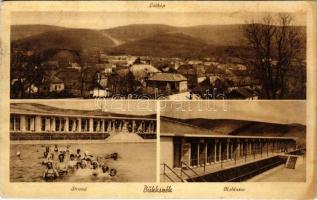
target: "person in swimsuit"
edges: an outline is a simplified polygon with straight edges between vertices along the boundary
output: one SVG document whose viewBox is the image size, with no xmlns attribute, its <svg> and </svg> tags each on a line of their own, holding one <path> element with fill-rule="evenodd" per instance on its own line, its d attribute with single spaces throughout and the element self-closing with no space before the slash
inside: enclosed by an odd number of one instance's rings
<svg viewBox="0 0 317 200">
<path fill-rule="evenodd" d="M 85 151 L 84 156 L 82 159 L 86 161 L 89 168 L 90 167 L 92 166 L 92 163 L 95 158 L 91 155 L 90 154 L 88 151 Z"/>
<path fill-rule="evenodd" d="M 66 153 L 72 153 L 71 150 L 70 145 L 67 145 L 66 148 Z"/>
<path fill-rule="evenodd" d="M 58 153 L 58 147 L 55 143 L 54 150 L 54 152 Z"/>
<path fill-rule="evenodd" d="M 86 160 L 82 160 L 80 165 L 81 169 L 83 169 L 87 168 L 87 161 Z"/>
<path fill-rule="evenodd" d="M 92 164 L 92 169 L 91 167 L 92 173 L 93 176 L 98 176 L 99 172 L 99 165 L 97 161 L 94 161 Z"/>
<path fill-rule="evenodd" d="M 57 171 L 53 166 L 52 162 L 48 162 L 47 165 L 47 167 L 44 172 L 43 177 L 46 181 L 52 181 L 56 179 L 59 175 Z"/>
<path fill-rule="evenodd" d="M 22 157 L 21 159 L 21 154 L 19 150 L 16 154 L 16 155 L 21 161 Z"/>
<path fill-rule="evenodd" d="M 109 175 L 111 176 L 115 176 L 117 174 L 117 170 L 113 168 L 114 169 L 110 169 Z"/>
<path fill-rule="evenodd" d="M 112 177 L 116 175 L 117 174 L 117 170 L 113 168 L 114 169 L 110 169 L 107 165 L 103 163 L 102 165 L 101 163 L 101 171 L 104 176 L 112 176 Z"/>
<path fill-rule="evenodd" d="M 81 151 L 82 150 L 78 149 L 77 148 L 75 156 L 79 159 L 81 159 Z"/>
<path fill-rule="evenodd" d="M 48 162 L 51 161 L 50 156 L 49 158 L 48 152 L 45 151 L 43 154 L 43 158 L 42 165 L 47 165 Z"/>
<path fill-rule="evenodd" d="M 109 168 L 106 164 L 102 164 L 101 167 L 102 173 L 108 173 L 109 169 Z"/>
<path fill-rule="evenodd" d="M 104 158 L 106 159 L 110 159 L 117 160 L 118 158 L 118 153 L 115 152 L 115 153 L 105 155 Z"/>
<path fill-rule="evenodd" d="M 56 168 L 60 176 L 61 175 L 66 175 L 68 172 L 68 166 L 66 162 L 64 160 L 64 154 L 60 154 L 58 158 L 59 158 L 59 163 L 58 161 L 57 166 Z"/>
<path fill-rule="evenodd" d="M 54 158 L 58 158 L 59 152 L 58 146 L 55 144 L 53 151 L 54 156 L 52 157 Z"/>
<path fill-rule="evenodd" d="M 75 160 L 75 155 L 73 154 L 70 155 L 70 161 L 69 159 L 68 164 L 69 170 L 70 168 L 73 172 L 76 168 L 77 162 L 77 160 Z"/>
<path fill-rule="evenodd" d="M 50 147 L 48 146 L 45 147 L 45 152 L 49 153 L 50 151 Z"/>
</svg>

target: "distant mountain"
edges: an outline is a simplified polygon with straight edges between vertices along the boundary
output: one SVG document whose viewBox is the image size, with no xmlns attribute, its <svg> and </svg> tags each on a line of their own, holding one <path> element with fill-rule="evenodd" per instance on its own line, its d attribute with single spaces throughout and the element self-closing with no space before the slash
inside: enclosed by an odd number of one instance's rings
<svg viewBox="0 0 317 200">
<path fill-rule="evenodd" d="M 243 36 L 242 29 L 243 25 L 203 25 L 199 26 L 195 26 L 191 27 L 179 28 L 177 31 L 202 40 L 208 44 L 214 45 L 217 46 L 238 46 L 243 45 Z"/>
<path fill-rule="evenodd" d="M 38 49 L 43 50 L 51 48 L 78 50 L 95 48 L 102 49 L 114 54 L 120 54 L 125 53 L 135 55 L 148 55 L 162 57 L 180 56 L 187 57 L 199 57 L 206 56 L 225 57 L 234 57 L 237 51 L 239 55 L 246 53 L 246 43 L 243 37 L 243 25 L 206 25 L 187 27 L 176 27 L 159 24 L 135 24 L 130 25 L 101 30 L 91 29 L 75 29 L 43 25 L 17 25 L 11 26 L 11 38 L 12 46 L 27 47 L 33 49 Z M 306 38 L 306 31 L 305 27 L 296 27 L 302 34 L 302 43 L 305 50 Z M 305 58 L 305 51 L 300 51 L 298 54 L 300 58 Z"/>
<path fill-rule="evenodd" d="M 114 42 L 99 31 L 86 29 L 64 29 L 62 30 L 45 32 L 38 34 L 25 38 L 13 41 L 12 42 L 13 47 L 17 46 L 21 48 L 26 48 L 36 50 L 34 49 L 40 50 L 55 49 L 53 48 L 62 49 L 66 49 L 70 50 L 79 51 L 84 49 L 88 50 L 94 48 L 105 49 L 114 46 Z"/>
<path fill-rule="evenodd" d="M 225 135 L 248 136 L 263 136 L 270 137 L 268 136 L 281 137 L 297 137 L 298 144 L 306 144 L 306 126 L 299 124 L 279 124 L 263 122 L 247 121 L 243 120 L 221 119 L 205 119 L 201 118 L 185 119 L 179 119 L 167 117 L 161 117 L 161 132 L 174 133 L 172 132 L 189 133 L 193 133 L 202 134 Z"/>
<path fill-rule="evenodd" d="M 65 28 L 57 26 L 45 25 L 12 25 L 11 28 L 11 41 L 13 41 L 26 38 L 29 37 L 43 33 L 53 31 L 57 31 L 65 29 Z"/>
<path fill-rule="evenodd" d="M 189 27 L 175 27 L 166 25 L 156 24 L 136 24 L 134 25 L 122 26 L 104 30 L 108 34 L 124 42 L 129 42 L 151 37 L 165 33 L 181 33 L 201 40 L 208 44 L 219 45 L 231 45 L 229 46 L 237 45 L 241 45 L 242 31 L 242 25 L 205 25 Z"/>
<path fill-rule="evenodd" d="M 130 42 L 151 37 L 161 34 L 166 33 L 177 30 L 177 27 L 159 24 L 131 24 L 133 25 L 122 26 L 104 30 L 101 31 L 105 33 L 106 33 L 117 39 L 123 43 Z"/>
</svg>

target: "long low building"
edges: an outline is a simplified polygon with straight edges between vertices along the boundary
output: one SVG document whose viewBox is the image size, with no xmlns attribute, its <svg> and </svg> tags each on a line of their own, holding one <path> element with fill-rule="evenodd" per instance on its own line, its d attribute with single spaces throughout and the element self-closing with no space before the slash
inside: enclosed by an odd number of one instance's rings
<svg viewBox="0 0 317 200">
<path fill-rule="evenodd" d="M 280 137 L 238 136 L 216 135 L 185 134 L 184 134 L 160 133 L 161 153 L 161 162 L 173 167 L 174 168 L 179 168 L 182 166 L 181 161 L 191 167 L 195 167 L 213 164 L 226 161 L 244 159 L 247 157 L 253 157 L 259 155 L 264 155 L 281 152 L 287 152 L 296 148 L 296 143 L 295 138 L 289 137 Z"/>
<path fill-rule="evenodd" d="M 62 109 L 40 104 L 22 103 L 12 103 L 10 109 L 10 131 L 11 135 L 14 134 L 26 135 L 27 133 L 38 134 L 56 134 L 60 133 L 67 134 L 107 134 L 109 135 L 119 133 L 135 133 L 141 135 L 152 135 L 152 139 L 156 134 L 156 119 L 155 115 L 140 116 L 136 115 L 130 115 L 111 113 L 95 110 L 90 111 L 88 110 L 84 110 Z"/>
<path fill-rule="evenodd" d="M 160 124 L 160 147 L 161 151 L 160 155 L 161 165 L 161 178 L 166 181 L 166 176 L 168 181 L 178 181 L 182 180 L 182 174 L 192 172 L 191 176 L 195 177 L 204 176 L 209 173 L 222 170 L 225 163 L 227 168 L 237 166 L 237 162 L 241 165 L 251 162 L 259 161 L 290 152 L 297 149 L 296 142 L 296 137 L 267 136 L 249 135 L 232 135 L 231 133 L 237 134 L 236 129 L 249 126 L 245 121 L 239 128 L 235 122 L 235 127 L 231 129 L 222 122 L 219 126 L 211 125 L 214 128 L 208 129 L 183 122 L 177 119 L 161 117 Z M 190 170 L 184 171 L 184 167 Z M 171 176 L 174 176 L 174 180 L 172 180 Z M 207 123 L 205 119 L 203 123 Z M 211 124 L 214 122 L 210 120 Z M 229 133 L 225 133 L 227 130 Z"/>
</svg>

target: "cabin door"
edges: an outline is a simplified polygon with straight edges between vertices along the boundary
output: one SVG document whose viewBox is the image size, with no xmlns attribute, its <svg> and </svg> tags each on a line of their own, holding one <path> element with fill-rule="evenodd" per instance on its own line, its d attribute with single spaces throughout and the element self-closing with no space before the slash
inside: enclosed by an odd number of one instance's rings
<svg viewBox="0 0 317 200">
<path fill-rule="evenodd" d="M 181 158 L 182 150 L 181 145 L 182 147 L 181 143 L 174 143 L 174 162 L 173 160 L 174 164 L 173 164 L 174 166 L 172 167 L 176 168 L 181 167 Z"/>
<path fill-rule="evenodd" d="M 191 143 L 191 161 L 190 165 L 193 166 L 198 166 L 198 150 L 199 146 L 198 143 Z"/>
<path fill-rule="evenodd" d="M 206 162 L 206 143 L 200 143 L 199 146 L 199 162 L 200 166 L 204 166 Z"/>
</svg>

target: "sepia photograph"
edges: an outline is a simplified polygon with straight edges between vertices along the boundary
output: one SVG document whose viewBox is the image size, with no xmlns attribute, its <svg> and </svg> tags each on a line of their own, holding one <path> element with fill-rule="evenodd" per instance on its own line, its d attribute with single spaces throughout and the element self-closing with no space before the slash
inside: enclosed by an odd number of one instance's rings
<svg viewBox="0 0 317 200">
<path fill-rule="evenodd" d="M 10 32 L 11 57 L 10 72 L 10 98 L 17 99 L 85 98 L 137 99 L 197 100 L 202 99 L 306 99 L 306 23 L 305 12 L 211 12 L 91 12 L 44 12 L 39 11 L 29 12 L 12 12 Z"/>
<path fill-rule="evenodd" d="M 297 101 L 279 102 L 231 102 L 226 105 L 221 102 L 208 105 L 209 102 L 191 101 L 189 102 L 161 102 L 161 107 L 166 111 L 161 111 L 160 124 L 160 182 L 167 182 L 281 182 L 306 182 L 306 103 Z"/>
<path fill-rule="evenodd" d="M 317 89 L 316 24 L 316 2 L 308 1 L 67 1 L 14 1 L 2 1 L 0 8 L 1 33 L 0 102 L 0 198 L 137 198 L 152 199 L 156 198 L 177 199 L 312 199 L 316 194 L 316 93 Z"/>
<path fill-rule="evenodd" d="M 98 106 L 106 103 L 90 101 L 60 101 L 28 102 L 10 103 L 10 182 L 155 182 L 156 178 L 156 111 L 155 102 L 147 102 L 146 109 L 137 109 L 138 102 L 130 103 L 135 109 L 130 109 L 126 102 L 121 102 L 114 107 L 110 105 Z M 108 106 L 112 108 L 111 112 L 105 110 Z"/>
</svg>

